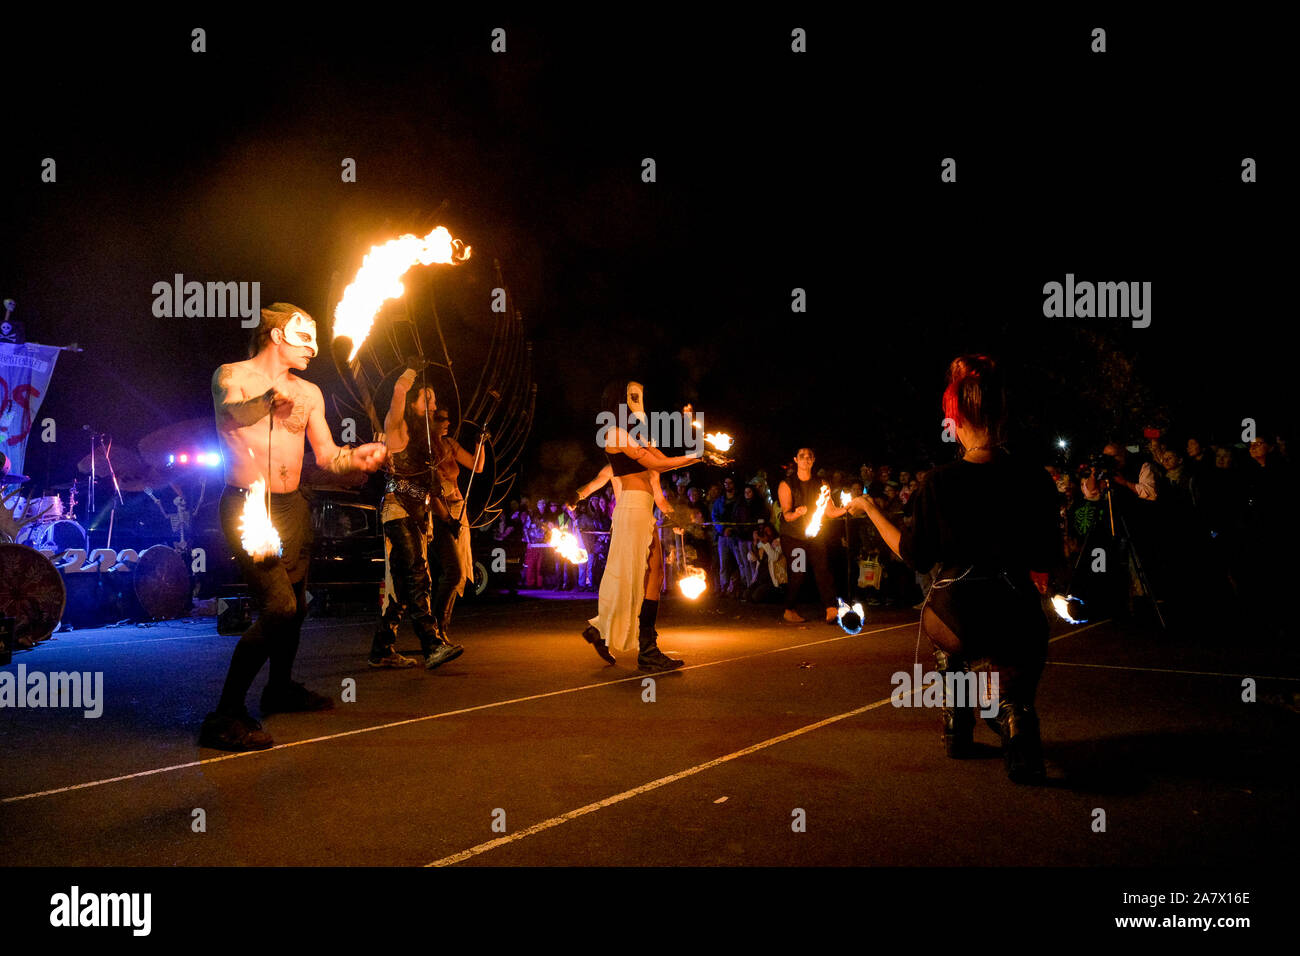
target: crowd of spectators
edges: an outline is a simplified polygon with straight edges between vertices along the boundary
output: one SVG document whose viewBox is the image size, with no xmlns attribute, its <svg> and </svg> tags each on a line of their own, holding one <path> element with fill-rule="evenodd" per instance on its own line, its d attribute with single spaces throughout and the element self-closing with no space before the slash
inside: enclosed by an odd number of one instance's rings
<svg viewBox="0 0 1300 956">
<path fill-rule="evenodd" d="M 1281 581 L 1296 513 L 1284 440 L 1259 438 L 1236 445 L 1214 444 L 1195 434 L 1174 439 L 1162 434 L 1141 444 L 1113 442 L 1067 462 L 1064 452 L 1045 468 L 1057 486 L 1062 536 L 1061 564 L 1053 587 L 1064 590 L 1090 571 L 1098 534 L 1111 540 L 1111 505 L 1124 522 L 1115 532 L 1117 558 L 1130 573 L 1110 577 L 1124 582 L 1128 603 L 1150 591 L 1162 599 L 1202 598 L 1218 589 L 1223 597 L 1254 601 Z M 747 477 L 704 464 L 663 475 L 662 490 L 669 510 L 661 519 L 662 542 L 669 564 L 704 569 L 710 593 L 739 601 L 780 603 L 788 581 L 787 555 L 782 554 L 777 484 L 795 469 L 790 461 L 771 473 L 760 470 Z M 559 500 L 521 498 L 511 502 L 492 531 L 497 540 L 525 547 L 521 587 L 595 592 L 599 585 L 608 545 L 614 493 L 608 485 L 569 512 Z M 885 545 L 869 519 L 841 517 L 828 522 L 825 530 L 837 594 L 872 606 L 918 607 L 930 582 L 904 565 Z M 870 495 L 900 529 L 911 523 L 911 502 L 934 463 L 911 466 L 882 462 L 861 464 L 856 471 L 824 466 L 814 472 L 838 502 L 842 493 Z M 546 545 L 554 528 L 574 535 L 590 558 L 576 567 Z"/>
</svg>

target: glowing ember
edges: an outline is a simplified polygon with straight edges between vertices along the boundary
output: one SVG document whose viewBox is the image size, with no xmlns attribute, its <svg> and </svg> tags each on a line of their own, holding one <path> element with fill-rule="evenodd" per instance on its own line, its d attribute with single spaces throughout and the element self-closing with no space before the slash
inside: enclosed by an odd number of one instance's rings
<svg viewBox="0 0 1300 956">
<path fill-rule="evenodd" d="M 262 560 L 282 555 L 282 545 L 280 537 L 269 517 L 266 507 L 265 482 L 261 478 L 252 484 L 246 497 L 240 525 L 242 546 L 254 560 Z"/>
<path fill-rule="evenodd" d="M 849 634 L 855 634 L 862 630 L 864 619 L 864 610 L 862 604 L 856 602 L 851 606 L 847 604 L 841 599 L 837 598 L 838 605 L 837 620 L 842 629 Z"/>
<path fill-rule="evenodd" d="M 1073 617 L 1070 612 L 1070 603 L 1075 602 L 1079 610 L 1083 607 L 1083 601 L 1071 595 L 1064 595 L 1056 594 L 1051 599 L 1051 603 L 1055 611 L 1062 620 L 1072 624 L 1085 623 L 1087 619 Z"/>
<path fill-rule="evenodd" d="M 400 279 L 412 266 L 438 263 L 449 264 L 469 259 L 471 249 L 452 237 L 446 227 L 438 226 L 423 238 L 408 234 L 371 248 L 353 282 L 346 288 L 334 314 L 334 338 L 347 337 L 353 342 L 349 362 L 355 358 L 373 326 L 375 317 L 386 300 L 402 297 L 404 289 Z"/>
<path fill-rule="evenodd" d="M 704 440 L 718 450 L 723 452 L 728 451 L 732 447 L 733 441 L 732 437 L 726 433 L 719 432 L 711 434 L 706 433 Z"/>
<path fill-rule="evenodd" d="M 579 546 L 576 538 L 570 533 L 554 528 L 551 533 L 548 545 L 557 551 L 559 555 L 574 564 L 582 564 L 588 561 L 588 552 Z"/>
<path fill-rule="evenodd" d="M 685 569 L 683 575 L 678 582 L 679 588 L 684 596 L 692 600 L 696 599 L 707 589 L 707 579 L 705 571 L 700 568 L 689 567 Z"/>
<path fill-rule="evenodd" d="M 819 533 L 824 513 L 830 500 L 830 490 L 828 486 L 823 484 L 820 489 L 815 509 L 810 518 L 806 530 L 806 537 L 813 538 Z"/>
</svg>

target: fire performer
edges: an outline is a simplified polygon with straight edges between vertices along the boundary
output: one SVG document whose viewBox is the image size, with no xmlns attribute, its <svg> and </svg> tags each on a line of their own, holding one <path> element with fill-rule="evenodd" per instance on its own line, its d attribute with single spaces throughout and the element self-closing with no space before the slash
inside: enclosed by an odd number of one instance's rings
<svg viewBox="0 0 1300 956">
<path fill-rule="evenodd" d="M 795 609 L 808 566 L 812 567 L 820 599 L 825 609 L 825 623 L 833 625 L 838 623 L 838 605 L 828 561 L 826 520 L 843 516 L 847 509 L 827 500 L 823 502 L 820 524 L 814 529 L 810 523 L 816 513 L 821 495 L 821 482 L 813 479 L 814 449 L 801 446 L 794 457 L 795 474 L 782 480 L 778 487 L 778 498 L 782 514 L 781 547 L 787 561 L 788 577 L 786 604 L 783 617 L 785 622 L 793 624 L 803 623 L 805 619 Z"/>
<path fill-rule="evenodd" d="M 420 388 L 414 402 L 407 399 L 418 372 L 409 367 L 397 380 L 385 422 L 385 434 L 389 455 L 389 476 L 382 508 L 382 520 L 388 548 L 389 567 L 394 589 L 372 641 L 369 662 L 372 667 L 403 668 L 416 664 L 396 651 L 397 629 L 408 612 L 420 642 L 426 668 L 431 670 L 463 654 L 463 646 L 451 643 L 446 634 L 452 603 L 462 588 L 470 561 L 461 551 L 468 551 L 469 535 L 464 503 L 456 483 L 458 460 L 470 466 L 473 461 L 456 442 L 447 440 L 448 414 L 437 410 L 435 392 L 427 386 Z M 432 541 L 441 567 L 437 601 L 432 598 L 433 587 L 427 552 Z M 482 471 L 481 454 L 476 471 Z"/>
<path fill-rule="evenodd" d="M 331 438 L 319 387 L 297 376 L 318 353 L 315 321 L 304 310 L 283 302 L 262 310 L 248 360 L 219 366 L 211 379 L 217 431 L 225 445 L 225 488 L 219 504 L 221 526 L 258 605 L 259 617 L 237 643 L 217 709 L 205 719 L 200 737 L 200 745 L 238 751 L 269 748 L 273 741 L 246 709 L 246 693 L 264 664 L 270 659 L 270 677 L 261 699 L 262 713 L 329 709 L 333 702 L 290 679 L 306 609 L 305 592 L 311 553 L 311 529 L 308 503 L 299 488 L 306 441 L 310 441 L 318 466 L 335 474 L 376 471 L 387 455 L 383 444 L 338 447 Z M 270 494 L 269 516 L 283 543 L 281 555 L 255 559 L 242 547 L 240 522 L 251 486 L 265 478 Z"/>
<path fill-rule="evenodd" d="M 954 421 L 964 457 L 931 471 L 914 497 L 913 526 L 900 532 L 867 495 L 849 502 L 853 513 L 866 513 L 890 548 L 915 571 L 929 571 L 936 563 L 943 567 L 923 604 L 921 626 L 934 646 L 937 672 L 961 675 L 982 659 L 998 677 L 999 715 L 996 722 L 1009 778 L 1018 783 L 1041 783 L 1045 776 L 1034 696 L 1046 660 L 1048 624 L 1040 598 L 1047 588 L 1047 572 L 1061 557 L 1054 484 L 1041 467 L 1018 463 L 1003 449 L 1007 410 L 1001 374 L 988 356 L 961 356 L 951 363 L 942 403 L 945 417 Z M 972 747 L 975 716 L 972 701 L 960 709 L 945 699 L 942 734 L 948 756 L 967 757 Z"/>
<path fill-rule="evenodd" d="M 656 657 L 658 632 L 655 628 L 659 603 L 664 588 L 665 566 L 660 530 L 657 524 L 653 530 L 650 549 L 647 558 L 644 592 L 638 617 L 638 634 L 639 656 L 646 654 L 651 658 Z M 612 465 L 606 464 L 592 481 L 578 488 L 575 501 L 565 505 L 571 513 L 575 513 L 576 503 L 589 497 L 609 482 L 613 485 L 616 507 L 621 489 L 622 480 L 614 475 Z M 651 491 L 654 503 L 667 521 L 674 510 L 663 495 L 659 471 L 650 471 Z M 658 666 L 656 661 L 648 660 L 642 670 L 655 670 L 670 669 L 680 666 L 685 662 L 663 656 L 671 664 L 671 668 Z M 599 654 L 600 645 L 596 645 Z M 602 654 L 602 658 L 610 660 Z"/>
<path fill-rule="evenodd" d="M 638 646 L 638 669 L 645 672 L 667 671 L 683 666 L 683 661 L 667 657 L 657 646 L 652 619 L 647 626 L 641 615 L 648 586 L 657 597 L 662 587 L 662 558 L 653 561 L 652 550 L 657 537 L 654 515 L 654 474 L 694 464 L 699 456 L 666 457 L 654 447 L 636 440 L 620 426 L 604 429 L 603 446 L 614 478 L 619 480 L 606 569 L 599 588 L 598 616 L 592 619 L 582 635 L 610 665 L 616 662 L 611 650 L 626 651 Z M 645 422 L 642 384 L 634 381 L 606 387 L 601 407 L 616 421 L 625 422 L 632 418 Z M 658 584 L 650 570 L 659 567 Z"/>
</svg>

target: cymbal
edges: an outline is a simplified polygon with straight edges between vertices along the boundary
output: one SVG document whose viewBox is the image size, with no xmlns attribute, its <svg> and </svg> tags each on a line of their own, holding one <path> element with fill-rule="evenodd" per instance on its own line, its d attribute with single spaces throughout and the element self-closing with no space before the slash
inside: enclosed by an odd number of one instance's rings
<svg viewBox="0 0 1300 956">
<path fill-rule="evenodd" d="M 110 451 L 108 460 L 105 459 L 103 447 L 96 447 L 94 454 L 94 464 L 97 477 L 108 477 L 110 459 L 113 471 L 117 474 L 119 480 L 125 476 L 138 476 L 147 472 L 144 463 L 139 456 L 128 447 L 113 445 Z M 91 455 L 89 454 L 82 458 L 77 467 L 82 474 L 89 474 L 91 470 Z"/>
<path fill-rule="evenodd" d="M 137 444 L 142 460 L 158 470 L 168 466 L 168 456 L 178 453 L 197 454 L 223 451 L 217 439 L 213 417 L 209 416 L 181 421 L 147 434 Z"/>
<path fill-rule="evenodd" d="M 28 476 L 17 474 L 0 475 L 0 485 L 22 484 L 31 480 Z"/>
</svg>

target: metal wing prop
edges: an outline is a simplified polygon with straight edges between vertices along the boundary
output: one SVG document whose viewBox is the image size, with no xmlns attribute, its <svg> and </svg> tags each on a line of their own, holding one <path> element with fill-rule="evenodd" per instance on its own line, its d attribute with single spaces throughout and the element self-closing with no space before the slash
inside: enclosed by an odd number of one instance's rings
<svg viewBox="0 0 1300 956">
<path fill-rule="evenodd" d="M 409 295 L 380 309 L 359 345 L 340 332 L 337 316 L 331 350 L 334 363 L 348 395 L 348 401 L 334 400 L 340 416 L 350 412 L 368 419 L 376 437 L 383 432 L 383 414 L 395 381 L 415 357 L 426 363 L 425 382 L 429 384 L 429 369 L 450 383 L 456 440 L 471 453 L 484 433 L 486 464 L 482 475 L 470 475 L 465 484 L 471 527 L 482 528 L 497 518 L 518 474 L 514 470 L 532 426 L 536 399 L 530 344 L 524 338 L 522 317 L 502 277 L 499 261 L 492 262 L 499 292 L 493 298 L 494 317 L 491 338 L 475 391 L 465 404 L 434 297 L 426 285 L 417 302 Z M 335 274 L 328 301 L 339 302 L 340 276 Z M 448 394 L 446 389 L 434 388 L 439 397 Z M 440 408 L 449 406 L 445 398 L 439 398 Z"/>
</svg>

